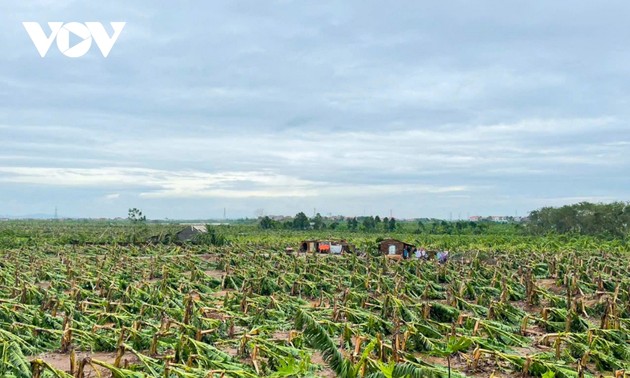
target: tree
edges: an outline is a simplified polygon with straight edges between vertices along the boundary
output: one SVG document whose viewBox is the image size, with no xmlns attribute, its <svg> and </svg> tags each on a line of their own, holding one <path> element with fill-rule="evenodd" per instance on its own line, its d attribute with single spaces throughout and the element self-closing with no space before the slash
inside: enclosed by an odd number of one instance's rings
<svg viewBox="0 0 630 378">
<path fill-rule="evenodd" d="M 531 233 L 538 234 L 556 233 L 563 234 L 573 234 L 590 235 L 611 238 L 627 238 L 630 234 L 630 203 L 616 202 L 606 204 L 600 203 L 596 204 L 587 202 L 583 202 L 564 206 L 558 208 L 546 207 L 533 211 L 529 215 L 527 228 Z"/>
<path fill-rule="evenodd" d="M 358 227 L 358 222 L 356 217 L 352 218 L 348 218 L 347 220 L 347 224 L 348 230 L 352 231 L 356 231 Z"/>
<path fill-rule="evenodd" d="M 133 223 L 141 223 L 146 222 L 146 217 L 147 216 L 143 215 L 142 211 L 136 208 L 130 208 L 128 212 L 128 220 L 129 220 Z"/>
<path fill-rule="evenodd" d="M 275 221 L 268 216 L 264 216 L 261 220 L 259 224 L 259 227 L 264 230 L 276 228 L 276 227 L 278 223 L 279 222 Z"/>
<path fill-rule="evenodd" d="M 440 227 L 441 227 L 443 231 L 441 232 L 444 234 L 452 234 L 453 230 L 453 227 L 451 222 L 447 222 L 444 220 L 443 219 L 440 223 Z"/>
<path fill-rule="evenodd" d="M 297 213 L 293 220 L 293 229 L 300 230 L 306 230 L 310 228 L 310 223 L 308 218 L 305 214 L 304 212 Z"/>
<path fill-rule="evenodd" d="M 388 230 L 391 231 L 395 231 L 396 229 L 396 221 L 393 217 L 389 219 L 388 226 Z"/>
<path fill-rule="evenodd" d="M 375 219 L 371 216 L 369 217 L 367 217 L 363 218 L 362 225 L 363 230 L 369 232 L 374 231 L 376 228 L 376 224 Z"/>
<path fill-rule="evenodd" d="M 142 211 L 136 208 L 130 208 L 128 212 L 128 219 L 132 224 L 131 231 L 133 232 L 129 235 L 131 243 L 136 243 L 140 234 L 147 231 L 146 219 L 146 215 L 143 215 Z"/>
<path fill-rule="evenodd" d="M 421 233 L 423 233 L 425 231 L 425 227 L 423 222 L 421 221 L 423 220 L 419 220 L 418 223 L 418 231 L 416 232 Z"/>
<path fill-rule="evenodd" d="M 320 213 L 317 213 L 313 219 L 313 227 L 316 231 L 317 230 L 325 229 L 325 224 L 323 220 L 323 218 Z"/>
</svg>

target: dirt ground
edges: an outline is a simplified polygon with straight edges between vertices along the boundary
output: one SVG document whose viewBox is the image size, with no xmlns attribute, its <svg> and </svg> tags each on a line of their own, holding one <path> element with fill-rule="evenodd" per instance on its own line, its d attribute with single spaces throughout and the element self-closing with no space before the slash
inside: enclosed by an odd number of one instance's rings
<svg viewBox="0 0 630 378">
<path fill-rule="evenodd" d="M 468 377 L 474 377 L 485 378 L 489 377 L 498 378 L 509 378 L 522 377 L 522 373 L 516 372 L 512 372 L 506 373 L 492 361 L 488 359 L 482 361 L 478 366 L 476 371 L 470 371 L 467 365 L 466 360 L 458 356 L 451 358 L 451 367 L 452 371 L 456 371 L 464 374 Z M 446 358 L 421 354 L 419 357 L 425 362 L 437 366 L 442 366 L 447 367 L 448 363 Z"/>
<path fill-rule="evenodd" d="M 311 357 L 311 362 L 315 364 L 319 365 L 323 367 L 324 368 L 317 373 L 320 377 L 325 378 L 332 378 L 336 377 L 336 375 L 334 371 L 328 367 L 322 356 L 319 352 L 314 352 Z"/>
<path fill-rule="evenodd" d="M 536 279 L 535 284 L 555 294 L 561 294 L 565 292 L 563 288 L 562 287 L 557 285 L 557 280 L 552 278 L 547 278 L 549 279 Z"/>
<path fill-rule="evenodd" d="M 220 280 L 222 280 L 224 275 L 225 275 L 225 272 L 220 270 L 208 270 L 204 271 L 205 274 L 213 278 Z"/>
<path fill-rule="evenodd" d="M 41 359 L 56 369 L 68 373 L 70 372 L 70 353 L 42 353 L 42 354 L 31 357 L 31 360 Z M 111 364 L 113 364 L 116 358 L 116 354 L 107 352 L 76 352 L 76 364 L 78 365 L 83 358 L 88 357 L 94 360 L 102 361 Z M 112 375 L 107 369 L 94 365 L 95 369 L 99 369 L 100 374 L 96 373 L 90 365 L 86 365 L 85 370 L 85 377 L 88 378 L 97 377 L 108 378 L 112 376 Z M 136 363 L 138 360 L 136 356 L 127 352 L 123 357 L 122 362 L 123 367 L 128 364 Z"/>
</svg>

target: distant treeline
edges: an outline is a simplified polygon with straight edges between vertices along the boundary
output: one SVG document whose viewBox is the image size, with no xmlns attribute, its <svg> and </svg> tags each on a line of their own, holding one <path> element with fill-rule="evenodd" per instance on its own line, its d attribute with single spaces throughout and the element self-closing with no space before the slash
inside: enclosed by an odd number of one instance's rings
<svg viewBox="0 0 630 378">
<path fill-rule="evenodd" d="M 554 233 L 599 236 L 611 238 L 628 238 L 630 234 L 630 203 L 624 202 L 616 202 L 607 204 L 582 202 L 577 204 L 569 205 L 557 208 L 545 207 L 530 213 L 526 228 L 533 234 L 543 234 Z"/>
<path fill-rule="evenodd" d="M 515 222 L 500 223 L 489 221 L 447 221 L 435 219 L 411 220 L 398 220 L 392 217 L 367 216 L 357 217 L 348 217 L 344 219 L 327 219 L 318 214 L 311 218 L 300 212 L 292 218 L 279 221 L 266 216 L 260 218 L 258 222 L 259 228 L 265 230 L 296 230 L 300 231 L 311 230 L 329 230 L 372 233 L 389 233 L 393 232 L 432 235 L 471 235 L 494 234 L 522 234 L 522 226 Z"/>
<path fill-rule="evenodd" d="M 601 238 L 630 239 L 630 203 L 616 202 L 610 204 L 582 202 L 557 208 L 545 207 L 531 212 L 523 222 L 513 221 L 495 222 L 490 220 L 472 221 L 448 221 L 433 219 L 426 219 L 413 221 L 374 216 L 352 217 L 330 220 L 318 214 L 311 218 L 301 212 L 290 218 L 282 220 L 275 220 L 267 216 L 258 219 L 258 227 L 264 230 L 329 230 L 374 233 L 388 233 L 392 232 L 431 235 L 485 235 L 489 234 L 514 235 L 543 235 L 550 234 L 595 236 Z"/>
</svg>

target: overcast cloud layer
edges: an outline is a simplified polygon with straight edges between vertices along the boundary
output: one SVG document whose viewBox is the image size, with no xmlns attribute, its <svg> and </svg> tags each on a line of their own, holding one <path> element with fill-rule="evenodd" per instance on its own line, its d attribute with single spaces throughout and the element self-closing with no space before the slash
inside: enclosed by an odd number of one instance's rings
<svg viewBox="0 0 630 378">
<path fill-rule="evenodd" d="M 465 217 L 469 215 L 522 215 L 538 207 L 584 201 L 630 200 L 630 26 L 628 1 L 444 2 L 321 1 L 317 2 L 275 1 L 58 1 L 1 1 L 0 7 L 0 215 L 52 214 L 57 205 L 60 216 L 105 217 L 125 216 L 128 207 L 139 207 L 151 218 L 220 218 L 227 207 L 228 217 L 253 216 L 259 208 L 267 214 L 294 214 L 299 211 L 352 215 L 375 214 L 403 217 Z M 126 27 L 106 60 L 95 47 L 81 59 L 63 57 L 54 44 L 46 58 L 40 58 L 21 22 L 127 21 Z"/>
</svg>

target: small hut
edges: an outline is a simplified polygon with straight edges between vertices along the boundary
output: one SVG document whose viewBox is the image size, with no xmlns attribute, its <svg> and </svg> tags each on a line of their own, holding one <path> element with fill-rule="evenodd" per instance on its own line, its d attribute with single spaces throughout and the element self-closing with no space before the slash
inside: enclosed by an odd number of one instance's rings
<svg viewBox="0 0 630 378">
<path fill-rule="evenodd" d="M 414 247 L 414 245 L 395 239 L 386 239 L 381 241 L 379 245 L 379 249 L 382 254 L 389 256 L 402 256 L 403 250 L 407 247 L 411 251 Z"/>
<path fill-rule="evenodd" d="M 299 252 L 324 253 L 340 254 L 345 253 L 353 253 L 355 250 L 355 246 L 351 244 L 344 240 L 305 240 L 300 243 Z"/>
<path fill-rule="evenodd" d="M 300 243 L 299 252 L 314 252 L 318 251 L 318 244 L 319 244 L 318 240 L 305 240 Z"/>
<path fill-rule="evenodd" d="M 181 242 L 191 241 L 198 235 L 207 233 L 208 231 L 205 225 L 190 225 L 187 226 L 176 234 L 177 240 Z"/>
</svg>

